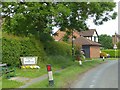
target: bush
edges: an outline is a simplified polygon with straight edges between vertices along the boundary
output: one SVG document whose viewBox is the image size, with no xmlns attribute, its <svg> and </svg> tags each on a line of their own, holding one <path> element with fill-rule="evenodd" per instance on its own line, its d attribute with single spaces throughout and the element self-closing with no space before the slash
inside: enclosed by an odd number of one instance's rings
<svg viewBox="0 0 120 90">
<path fill-rule="evenodd" d="M 117 48 L 120 49 L 120 42 L 117 43 Z"/>
<path fill-rule="evenodd" d="M 103 52 L 101 52 L 100 55 L 101 59 L 103 57 L 107 58 L 107 53 Z"/>
<path fill-rule="evenodd" d="M 63 42 L 58 42 L 50 41 L 52 42 L 48 41 L 43 43 L 43 41 L 41 44 L 41 42 L 37 40 L 32 37 L 33 38 L 24 37 L 24 38 L 11 35 L 9 35 L 5 34 L 4 36 L 3 34 L 2 41 L 2 62 L 5 63 L 6 63 L 13 66 L 19 66 L 20 64 L 20 57 L 27 56 L 37 56 L 38 58 L 38 65 L 40 64 L 41 66 L 41 61 L 45 63 L 46 62 L 48 61 L 44 61 L 49 57 L 46 58 L 47 53 L 50 56 L 55 56 L 56 54 L 56 58 L 58 56 L 69 56 L 70 58 L 71 52 L 71 45 Z"/>
<path fill-rule="evenodd" d="M 64 42 L 57 42 L 51 41 L 53 42 L 48 42 L 44 44 L 44 48 L 47 54 L 50 55 L 59 55 L 66 56 L 71 55 L 71 45 Z"/>
<path fill-rule="evenodd" d="M 3 37 L 2 40 L 2 62 L 5 63 L 6 63 L 13 66 L 19 66 L 20 64 L 20 57 L 23 56 L 38 56 L 38 65 L 39 63 L 43 58 L 45 56 L 45 52 L 44 52 L 42 44 L 39 42 L 39 45 L 37 42 L 39 41 L 28 39 L 23 39 L 25 38 L 19 39 L 20 40 L 14 38 L 14 40 L 12 37 L 12 40 L 9 36 L 9 38 Z"/>
<path fill-rule="evenodd" d="M 107 49 L 105 50 L 101 50 L 104 52 L 110 55 L 110 57 L 114 58 L 115 56 L 115 50 L 113 49 Z M 116 50 L 116 57 L 120 57 L 119 53 L 118 55 L 118 50 Z"/>
</svg>

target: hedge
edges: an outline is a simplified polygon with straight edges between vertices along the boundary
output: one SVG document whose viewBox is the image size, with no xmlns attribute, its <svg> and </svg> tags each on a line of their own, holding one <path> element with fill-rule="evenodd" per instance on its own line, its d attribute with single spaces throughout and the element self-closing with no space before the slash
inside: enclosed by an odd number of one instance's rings
<svg viewBox="0 0 120 90">
<path fill-rule="evenodd" d="M 7 63 L 9 65 L 15 66 L 19 66 L 20 64 L 20 57 L 25 56 L 36 56 L 40 57 L 38 59 L 38 63 L 42 60 L 45 55 L 45 53 L 42 47 L 43 47 L 39 42 L 39 44 L 34 40 L 28 39 L 24 39 L 24 38 L 20 40 L 8 38 L 3 37 L 2 40 L 2 61 L 3 63 Z"/>
<path fill-rule="evenodd" d="M 71 45 L 64 42 L 59 42 L 51 41 L 53 42 L 48 42 L 44 44 L 44 48 L 47 54 L 50 55 L 59 55 L 66 56 L 71 55 L 72 51 L 70 50 L 72 49 Z"/>
<path fill-rule="evenodd" d="M 107 52 L 105 53 L 110 54 L 110 57 L 114 58 L 115 56 L 115 50 L 113 49 L 108 49 L 106 50 L 102 50 L 102 52 Z M 116 56 L 117 58 L 120 57 L 120 52 L 119 54 L 120 50 L 116 50 Z"/>
<path fill-rule="evenodd" d="M 71 45 L 63 42 L 57 42 L 53 41 L 44 43 L 44 44 L 38 40 L 37 40 L 33 38 L 32 39 L 30 38 L 22 37 L 24 38 L 20 37 L 15 37 L 11 35 L 9 36 L 10 35 L 5 36 L 7 35 L 3 35 L 2 40 L 2 62 L 5 63 L 6 63 L 13 66 L 19 66 L 21 64 L 20 61 L 20 57 L 25 56 L 38 56 L 38 64 L 41 64 L 41 61 L 45 61 L 47 56 L 52 55 L 70 56 L 71 54 Z"/>
</svg>

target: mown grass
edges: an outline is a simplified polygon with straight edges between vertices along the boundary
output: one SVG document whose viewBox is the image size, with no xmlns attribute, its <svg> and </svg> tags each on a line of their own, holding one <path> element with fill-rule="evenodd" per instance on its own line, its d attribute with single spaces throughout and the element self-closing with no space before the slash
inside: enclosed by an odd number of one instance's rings
<svg viewBox="0 0 120 90">
<path fill-rule="evenodd" d="M 24 85 L 24 83 L 11 80 L 6 79 L 2 79 L 2 88 L 16 88 L 22 86 L 20 85 Z"/>
<path fill-rule="evenodd" d="M 41 63 L 40 67 L 42 68 L 38 69 L 24 69 L 16 68 L 16 76 L 26 77 L 31 78 L 35 78 L 43 75 L 47 73 L 46 65 L 49 64 L 51 64 L 53 72 L 54 71 L 59 70 L 59 69 L 68 67 L 72 65 L 73 65 L 74 62 L 72 61 L 71 57 L 66 57 L 68 56 L 64 57 L 66 56 L 62 57 L 64 56 L 48 56 L 46 59 L 46 61 Z"/>
<path fill-rule="evenodd" d="M 71 83 L 72 82 L 77 79 L 78 76 L 82 73 L 97 65 L 102 63 L 104 61 L 98 60 L 92 60 L 94 61 L 87 62 L 83 62 L 83 65 L 81 66 L 79 66 L 78 62 L 76 62 L 71 66 L 70 66 L 62 71 L 63 72 L 54 73 L 53 77 L 54 75 L 54 80 L 55 84 L 54 87 L 51 88 L 58 88 L 69 87 L 69 86 Z M 38 82 L 28 87 L 29 88 L 50 88 L 48 85 L 48 80 L 47 79 L 41 82 Z"/>
<path fill-rule="evenodd" d="M 74 63 L 71 58 L 72 57 L 69 57 L 65 56 L 67 57 L 63 56 L 48 56 L 46 59 L 46 61 L 41 63 L 40 66 L 42 68 L 38 69 L 23 69 L 17 68 L 15 69 L 16 73 L 16 77 L 19 76 L 17 77 L 22 77 L 31 78 L 31 79 L 39 77 L 45 74 L 47 74 L 46 64 L 47 66 L 47 64 L 51 64 L 52 68 L 53 73 L 54 72 L 57 70 L 58 70 L 62 68 L 66 68 L 74 64 Z M 24 83 L 17 82 L 12 80 L 11 81 L 4 78 L 2 82 L 3 82 L 3 87 L 6 88 L 16 88 L 24 84 Z"/>
</svg>

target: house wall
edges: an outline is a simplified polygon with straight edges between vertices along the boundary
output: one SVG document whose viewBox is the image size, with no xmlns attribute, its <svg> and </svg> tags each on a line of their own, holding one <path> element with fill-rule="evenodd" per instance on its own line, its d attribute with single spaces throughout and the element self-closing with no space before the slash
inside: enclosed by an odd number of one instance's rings
<svg viewBox="0 0 120 90">
<path fill-rule="evenodd" d="M 92 41 L 97 42 L 98 42 L 98 37 L 96 33 L 95 31 L 92 37 Z"/>
<path fill-rule="evenodd" d="M 120 38 L 116 36 L 112 36 L 112 41 L 113 45 L 118 43 L 119 41 L 120 43 Z"/>
<path fill-rule="evenodd" d="M 85 56 L 86 58 L 90 58 L 90 46 L 87 45 L 83 45 L 82 48 L 85 52 Z"/>
<path fill-rule="evenodd" d="M 100 56 L 100 47 L 98 46 L 90 46 L 90 58 L 99 58 Z"/>
</svg>

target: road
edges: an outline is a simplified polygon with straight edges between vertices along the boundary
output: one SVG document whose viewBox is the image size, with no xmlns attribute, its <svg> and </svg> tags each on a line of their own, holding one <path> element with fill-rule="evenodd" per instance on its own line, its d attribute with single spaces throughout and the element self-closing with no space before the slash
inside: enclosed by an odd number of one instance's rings
<svg viewBox="0 0 120 90">
<path fill-rule="evenodd" d="M 118 60 L 108 60 L 110 61 L 106 61 L 106 63 L 100 65 L 90 70 L 83 74 L 78 77 L 78 80 L 75 81 L 73 85 L 70 86 L 70 88 L 118 88 Z"/>
</svg>

